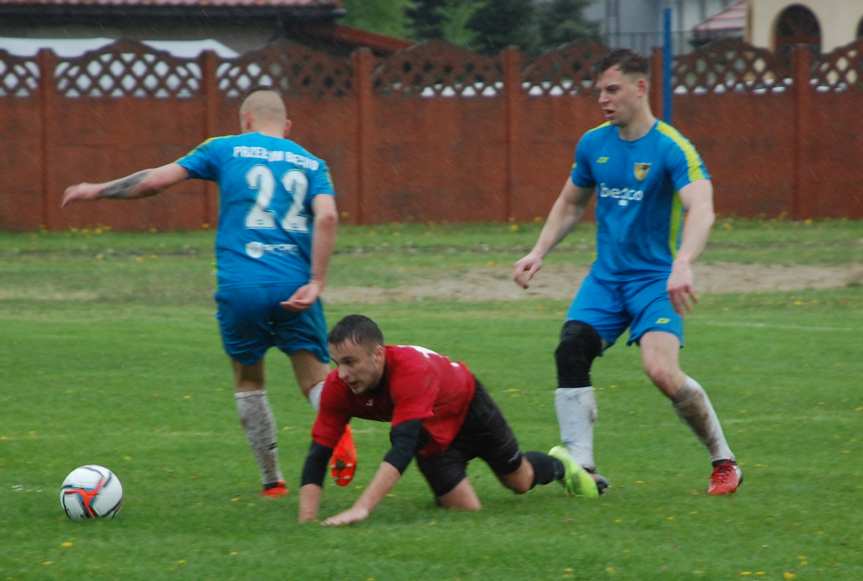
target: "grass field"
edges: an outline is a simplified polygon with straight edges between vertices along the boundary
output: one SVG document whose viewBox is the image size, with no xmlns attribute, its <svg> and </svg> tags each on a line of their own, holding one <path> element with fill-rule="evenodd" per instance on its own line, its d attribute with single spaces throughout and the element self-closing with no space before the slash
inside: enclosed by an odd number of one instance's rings
<svg viewBox="0 0 863 581">
<path fill-rule="evenodd" d="M 687 323 L 689 345 L 682 355 L 684 368 L 709 390 L 747 479 L 734 497 L 712 498 L 704 494 L 710 468 L 704 451 L 640 372 L 637 350 L 616 345 L 594 367 L 601 415 L 596 434 L 598 461 L 614 488 L 596 503 L 565 497 L 555 484 L 518 497 L 502 489 L 482 463 L 471 466 L 471 477 L 485 506 L 479 514 L 447 513 L 435 508 L 424 482 L 413 466 L 368 522 L 341 530 L 296 524 L 296 494 L 275 502 L 260 499 L 256 468 L 235 415 L 230 378 L 213 319 L 211 233 L 132 235 L 95 230 L 63 234 L 0 234 L 0 513 L 3 523 L 0 550 L 0 579 L 706 579 L 863 580 L 863 434 L 863 363 L 859 330 L 863 324 L 863 287 L 705 296 Z M 566 300 L 438 301 L 332 305 L 327 315 L 331 323 L 351 311 L 376 317 L 391 342 L 420 344 L 468 362 L 500 403 L 525 449 L 549 449 L 558 439 L 552 401 L 554 384 L 553 351 Z M 498 264 L 503 272 L 534 243 L 538 225 L 435 226 L 343 227 L 330 284 L 382 288 Z M 726 221 L 719 223 L 703 261 L 860 267 L 863 262 L 863 223 L 844 221 L 811 223 Z M 105 522 L 70 523 L 58 505 L 58 487 L 69 470 L 86 463 L 104 463 L 121 477 L 127 496 L 119 519 Z M 295 490 L 307 443 L 312 409 L 299 397 L 286 358 L 269 353 L 269 391 L 279 425 L 282 467 Z M 350 506 L 388 448 L 386 425 L 359 421 L 354 423 L 361 464 L 355 484 L 346 489 L 327 485 L 322 510 L 327 516 Z M 587 226 L 568 239 L 547 265 L 590 262 L 592 230 Z"/>
</svg>

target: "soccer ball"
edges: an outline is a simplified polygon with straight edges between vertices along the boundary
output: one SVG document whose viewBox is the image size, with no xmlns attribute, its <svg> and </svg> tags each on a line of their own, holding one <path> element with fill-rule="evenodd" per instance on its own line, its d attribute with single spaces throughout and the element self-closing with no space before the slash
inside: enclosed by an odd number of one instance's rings
<svg viewBox="0 0 863 581">
<path fill-rule="evenodd" d="M 98 518 L 114 518 L 120 510 L 123 497 L 123 490 L 119 478 L 108 468 L 97 465 L 85 465 L 75 469 L 64 479 L 59 496 L 60 504 L 69 519 L 74 521 Z"/>
</svg>

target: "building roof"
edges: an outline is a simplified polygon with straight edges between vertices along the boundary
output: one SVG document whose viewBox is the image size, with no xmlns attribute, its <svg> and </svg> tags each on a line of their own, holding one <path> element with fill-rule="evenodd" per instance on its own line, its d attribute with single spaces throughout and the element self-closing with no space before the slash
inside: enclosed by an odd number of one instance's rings
<svg viewBox="0 0 863 581">
<path fill-rule="evenodd" d="M 210 8 L 215 7 L 266 7 L 342 9 L 341 0 L 0 0 L 0 5 L 9 6 L 34 7 L 43 6 L 99 6 L 108 7 L 113 6 L 136 7 L 165 7 L 169 6 Z"/>
<path fill-rule="evenodd" d="M 739 0 L 720 12 L 708 18 L 693 28 L 696 33 L 707 34 L 715 32 L 727 32 L 745 29 L 747 13 L 747 0 Z"/>
<path fill-rule="evenodd" d="M 42 38 L 0 37 L 0 48 L 15 56 L 34 57 L 40 49 L 50 49 L 58 56 L 62 58 L 70 58 L 79 57 L 87 52 L 96 50 L 116 42 L 116 39 L 104 37 L 88 38 Z M 204 50 L 212 51 L 222 58 L 230 58 L 238 56 L 237 52 L 224 44 L 212 39 L 202 40 L 143 40 L 142 43 L 155 49 L 167 52 L 176 57 L 190 58 L 197 57 Z"/>
</svg>

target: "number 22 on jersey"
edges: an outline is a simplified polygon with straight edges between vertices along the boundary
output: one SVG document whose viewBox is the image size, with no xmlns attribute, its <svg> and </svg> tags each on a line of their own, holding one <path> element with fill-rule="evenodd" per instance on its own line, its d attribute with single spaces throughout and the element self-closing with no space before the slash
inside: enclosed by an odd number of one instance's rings
<svg viewBox="0 0 863 581">
<path fill-rule="evenodd" d="M 275 212 L 269 208 L 273 201 L 273 196 L 278 193 L 276 179 L 269 167 L 262 165 L 256 165 L 247 172 L 245 178 L 249 188 L 258 192 L 254 203 L 247 214 L 245 220 L 245 227 L 249 229 L 272 229 L 276 227 L 276 219 Z M 303 205 L 308 188 L 308 180 L 304 172 L 294 169 L 290 169 L 283 174 L 280 181 L 282 187 L 292 199 L 288 211 L 280 222 L 281 228 L 287 231 L 302 232 L 308 232 L 307 216 L 302 213 Z"/>
</svg>

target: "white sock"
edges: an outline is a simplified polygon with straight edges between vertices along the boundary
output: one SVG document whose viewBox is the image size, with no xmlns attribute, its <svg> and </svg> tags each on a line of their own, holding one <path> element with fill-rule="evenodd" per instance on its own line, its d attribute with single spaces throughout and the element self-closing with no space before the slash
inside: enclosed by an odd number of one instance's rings
<svg viewBox="0 0 863 581">
<path fill-rule="evenodd" d="M 284 480 L 278 465 L 278 456 L 275 421 L 264 390 L 235 392 L 236 407 L 243 427 L 257 462 L 261 474 L 262 484 L 268 484 Z"/>
<path fill-rule="evenodd" d="M 555 394 L 555 405 L 562 442 L 576 462 L 585 468 L 594 469 L 596 466 L 593 453 L 593 427 L 598 416 L 596 400 L 593 387 L 582 387 L 578 388 L 557 388 Z"/>
<path fill-rule="evenodd" d="M 308 393 L 308 399 L 313 408 L 317 412 L 320 406 L 320 402 L 324 381 L 321 381 L 313 386 Z"/>
<path fill-rule="evenodd" d="M 726 440 L 717 416 L 706 392 L 694 379 L 687 377 L 683 386 L 675 396 L 673 405 L 679 417 L 689 426 L 699 439 L 707 448 L 713 461 L 728 459 L 734 460 L 734 456 Z"/>
</svg>

